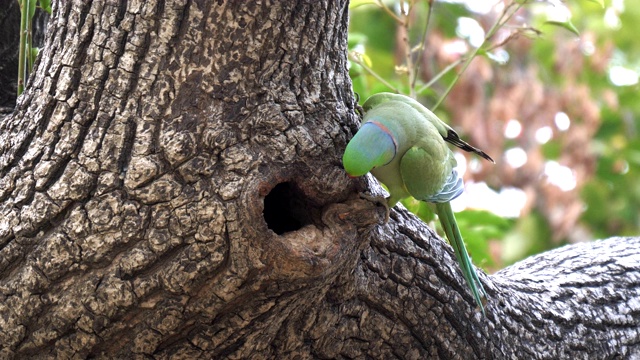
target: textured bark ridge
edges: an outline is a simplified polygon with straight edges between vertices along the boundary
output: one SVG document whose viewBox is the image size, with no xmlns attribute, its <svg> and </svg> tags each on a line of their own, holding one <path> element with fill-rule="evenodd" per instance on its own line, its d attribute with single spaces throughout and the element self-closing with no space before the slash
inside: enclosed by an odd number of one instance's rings
<svg viewBox="0 0 640 360">
<path fill-rule="evenodd" d="M 609 358 L 639 356 L 640 240 L 616 239 L 557 250 L 482 279 L 489 293 L 486 318 L 477 313 L 449 247 L 421 222 L 402 210 L 394 210 L 388 224 L 377 225 L 384 217 L 383 209 L 356 196 L 359 190 L 377 188 L 370 178 L 356 181 L 346 177 L 339 158 L 357 123 L 346 60 L 347 3 L 329 0 L 289 3 L 218 1 L 56 1 L 47 42 L 30 85 L 11 116 L 0 120 L 0 358 L 491 358 Z"/>
</svg>

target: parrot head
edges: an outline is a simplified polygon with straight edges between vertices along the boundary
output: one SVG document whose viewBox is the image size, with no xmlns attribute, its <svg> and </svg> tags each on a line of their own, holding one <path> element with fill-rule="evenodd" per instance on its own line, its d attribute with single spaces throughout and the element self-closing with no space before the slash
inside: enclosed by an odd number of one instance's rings
<svg viewBox="0 0 640 360">
<path fill-rule="evenodd" d="M 387 127 L 382 124 L 375 121 L 370 121 L 365 123 L 347 145 L 343 158 L 343 164 L 347 174 L 351 177 L 358 177 L 364 175 L 374 168 L 386 165 L 392 161 L 396 154 L 397 146 L 395 139 Z"/>
</svg>

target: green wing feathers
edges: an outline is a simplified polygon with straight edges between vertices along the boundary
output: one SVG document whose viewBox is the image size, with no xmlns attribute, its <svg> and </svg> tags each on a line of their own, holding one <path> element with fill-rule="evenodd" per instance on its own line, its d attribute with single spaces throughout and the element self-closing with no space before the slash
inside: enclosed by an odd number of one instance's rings
<svg viewBox="0 0 640 360">
<path fill-rule="evenodd" d="M 450 167 L 446 169 L 447 165 L 440 160 L 434 158 L 432 154 L 419 147 L 411 147 L 403 156 L 400 163 L 400 170 L 402 179 L 409 194 L 419 200 L 425 200 L 429 198 L 440 191 L 447 177 L 451 171 Z"/>
<path fill-rule="evenodd" d="M 365 112 L 377 106 L 386 102 L 393 101 L 403 102 L 419 112 L 422 117 L 433 125 L 444 140 L 467 152 L 472 152 L 493 163 L 496 163 L 488 154 L 462 140 L 456 132 L 448 125 L 441 120 L 432 112 L 414 99 L 403 95 L 391 93 L 379 93 L 371 96 L 363 105 Z"/>
</svg>

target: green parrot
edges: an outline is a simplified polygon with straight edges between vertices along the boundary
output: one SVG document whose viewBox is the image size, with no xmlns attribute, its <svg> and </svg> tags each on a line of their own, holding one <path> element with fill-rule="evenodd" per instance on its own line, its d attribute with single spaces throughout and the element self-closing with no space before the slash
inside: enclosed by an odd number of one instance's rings
<svg viewBox="0 0 640 360">
<path fill-rule="evenodd" d="M 415 100 L 403 95 L 388 93 L 380 93 L 370 97 L 363 105 L 364 115 L 364 124 L 347 145 L 343 158 L 343 166 L 350 177 L 358 177 L 370 172 L 387 187 L 390 196 L 387 200 L 388 208 L 393 207 L 399 200 L 411 196 L 418 200 L 435 204 L 437 214 L 476 302 L 484 314 L 482 298 L 486 295 L 475 269 L 467 252 L 450 204 L 451 200 L 459 196 L 464 190 L 462 179 L 455 169 L 456 163 L 453 153 L 444 142 L 448 142 L 466 151 L 473 152 L 490 161 L 495 163 L 489 155 L 461 140 L 457 133 L 434 114 Z"/>
</svg>

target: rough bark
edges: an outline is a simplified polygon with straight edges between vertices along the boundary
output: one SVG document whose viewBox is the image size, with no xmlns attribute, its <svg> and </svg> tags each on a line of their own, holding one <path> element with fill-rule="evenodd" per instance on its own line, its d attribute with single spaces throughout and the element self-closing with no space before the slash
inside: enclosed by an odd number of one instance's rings
<svg viewBox="0 0 640 360">
<path fill-rule="evenodd" d="M 19 100 L 15 112 L 0 122 L 0 358 L 462 358 L 628 358 L 640 355 L 640 239 L 619 238 L 567 247 L 530 259 L 490 276 L 480 275 L 489 295 L 484 318 L 474 307 L 450 248 L 420 221 L 402 209 L 393 209 L 389 223 L 383 224 L 384 210 L 356 195 L 361 190 L 381 191 L 371 179 L 351 180 L 342 172 L 340 155 L 357 124 L 346 61 L 347 3 L 334 0 L 284 3 L 219 1 L 77 1 L 56 2 L 46 46 L 28 90 Z"/>
</svg>

